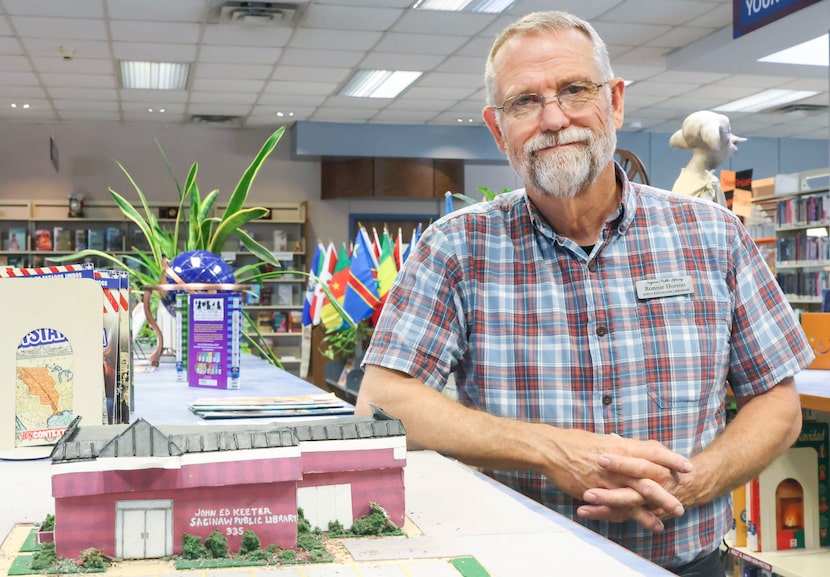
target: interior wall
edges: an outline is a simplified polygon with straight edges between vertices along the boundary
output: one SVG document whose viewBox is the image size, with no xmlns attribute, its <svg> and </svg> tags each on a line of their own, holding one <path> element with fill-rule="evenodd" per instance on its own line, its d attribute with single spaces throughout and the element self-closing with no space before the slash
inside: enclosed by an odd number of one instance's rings
<svg viewBox="0 0 830 577">
<path fill-rule="evenodd" d="M 123 164 L 150 200 L 176 202 L 178 198 L 175 186 L 154 141 L 161 143 L 180 182 L 184 181 L 191 163 L 199 162 L 198 182 L 203 195 L 218 187 L 220 203 L 228 199 L 235 184 L 272 130 L 217 127 L 198 125 L 129 124 L 92 122 L 51 124 L 0 123 L 0 199 L 66 199 L 72 191 L 90 200 L 110 200 L 109 186 L 133 201 L 139 199 L 115 161 Z M 296 155 L 293 130 L 289 129 L 258 175 L 250 195 L 251 203 L 309 202 L 309 241 L 347 241 L 349 213 L 396 214 L 444 214 L 443 200 L 320 200 L 320 157 Z M 826 167 L 829 158 L 827 141 L 760 138 L 750 138 L 722 168 L 733 170 L 753 168 L 755 178 Z M 688 161 L 691 152 L 668 147 L 669 134 L 619 133 L 618 146 L 633 150 L 645 163 L 653 185 L 670 189 L 679 171 Z M 474 198 L 481 198 L 480 186 L 496 192 L 522 185 L 504 159 L 492 159 L 489 151 L 481 161 L 472 158 L 465 161 L 465 193 Z M 376 146 L 371 125 L 364 125 L 359 137 L 352 141 L 352 156 L 365 156 L 368 144 Z M 60 171 L 56 173 L 49 159 L 49 137 L 54 137 L 58 147 Z M 488 149 L 492 140 L 488 132 L 480 132 L 474 140 L 491 139 L 483 148 Z M 306 151 L 314 151 L 314 142 L 306 138 Z M 398 141 L 406 141 L 406 133 L 401 126 Z M 327 131 L 317 129 L 318 138 L 325 138 Z M 328 135 L 337 128 L 330 125 Z"/>
</svg>

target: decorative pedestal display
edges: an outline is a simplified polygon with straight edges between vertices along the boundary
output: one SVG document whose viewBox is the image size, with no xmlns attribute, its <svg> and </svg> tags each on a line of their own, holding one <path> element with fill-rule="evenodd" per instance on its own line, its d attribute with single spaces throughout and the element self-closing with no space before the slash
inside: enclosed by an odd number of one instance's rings
<svg viewBox="0 0 830 577">
<path fill-rule="evenodd" d="M 819 519 L 818 458 L 815 449 L 808 446 L 790 449 L 770 464 L 759 476 L 758 486 L 760 495 L 760 532 L 761 550 L 765 552 L 798 548 L 819 549 Z"/>
</svg>

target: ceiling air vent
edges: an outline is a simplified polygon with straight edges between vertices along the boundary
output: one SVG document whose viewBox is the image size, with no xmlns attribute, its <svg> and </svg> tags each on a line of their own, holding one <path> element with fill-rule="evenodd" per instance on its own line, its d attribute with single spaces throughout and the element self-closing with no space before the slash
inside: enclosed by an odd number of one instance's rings
<svg viewBox="0 0 830 577">
<path fill-rule="evenodd" d="M 191 116 L 191 122 L 195 124 L 208 124 L 212 125 L 235 126 L 241 125 L 241 118 L 238 116 L 230 115 L 208 114 L 197 114 Z"/>
<path fill-rule="evenodd" d="M 292 25 L 299 12 L 299 4 L 289 2 L 263 2 L 228 0 L 219 3 L 216 22 L 223 23 L 257 24 L 278 25 Z"/>
<path fill-rule="evenodd" d="M 826 113 L 828 110 L 828 105 L 816 104 L 804 104 L 794 103 L 767 110 L 766 113 L 775 114 L 793 114 L 802 115 L 818 113 Z"/>
</svg>

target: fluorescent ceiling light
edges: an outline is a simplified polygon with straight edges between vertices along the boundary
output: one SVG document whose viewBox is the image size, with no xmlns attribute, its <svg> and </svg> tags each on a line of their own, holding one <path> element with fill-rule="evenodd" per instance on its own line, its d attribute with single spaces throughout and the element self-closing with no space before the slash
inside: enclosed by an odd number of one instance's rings
<svg viewBox="0 0 830 577">
<path fill-rule="evenodd" d="M 716 111 L 727 112 L 733 111 L 744 112 L 756 112 L 807 98 L 819 93 L 815 91 L 805 91 L 777 89 L 773 89 L 763 91 L 754 95 L 733 101 L 712 109 Z"/>
<path fill-rule="evenodd" d="M 827 33 L 824 35 L 771 54 L 760 59 L 759 62 L 778 63 L 820 66 L 828 67 L 830 64 L 830 38 Z"/>
<path fill-rule="evenodd" d="M 122 61 L 120 63 L 122 85 L 124 88 L 166 90 L 186 90 L 189 73 L 190 64 L 186 63 L 156 62 Z"/>
<path fill-rule="evenodd" d="M 515 0 L 418 0 L 412 7 L 416 9 L 448 11 L 457 11 L 487 13 L 501 13 L 513 4 Z"/>
<path fill-rule="evenodd" d="M 359 70 L 345 85 L 339 94 L 343 96 L 379 98 L 394 98 L 418 78 L 423 72 L 411 71 L 363 70 Z"/>
</svg>

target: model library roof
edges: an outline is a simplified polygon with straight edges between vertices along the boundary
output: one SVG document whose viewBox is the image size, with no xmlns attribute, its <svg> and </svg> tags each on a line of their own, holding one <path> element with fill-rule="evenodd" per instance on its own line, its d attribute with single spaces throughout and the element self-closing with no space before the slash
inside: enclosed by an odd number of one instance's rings
<svg viewBox="0 0 830 577">
<path fill-rule="evenodd" d="M 129 425 L 118 425 L 81 427 L 79 417 L 72 422 L 51 453 L 52 463 L 92 460 L 99 458 L 179 456 L 188 453 L 201 453 L 297 446 L 301 442 L 350 440 L 404 436 L 405 431 L 401 421 L 381 414 L 369 417 L 345 417 L 299 422 L 292 424 L 270 422 L 252 425 L 155 426 L 141 418 Z"/>
</svg>

